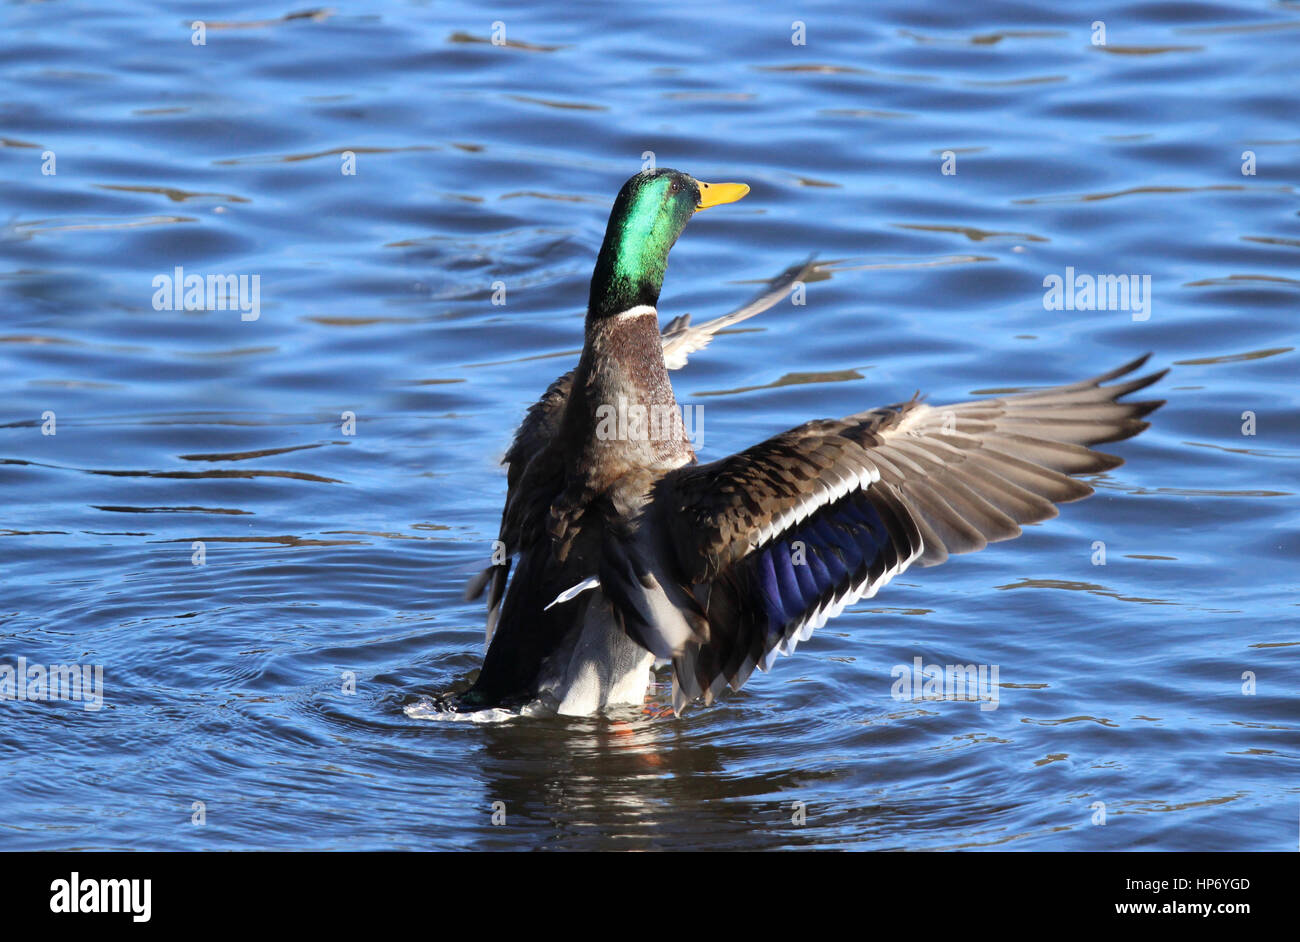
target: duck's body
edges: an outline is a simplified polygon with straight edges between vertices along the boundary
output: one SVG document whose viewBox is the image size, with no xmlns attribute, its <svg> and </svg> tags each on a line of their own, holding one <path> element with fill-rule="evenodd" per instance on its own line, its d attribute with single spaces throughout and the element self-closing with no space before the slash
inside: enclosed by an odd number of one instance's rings
<svg viewBox="0 0 1300 942">
<path fill-rule="evenodd" d="M 659 169 L 629 179 L 616 201 L 593 278 L 583 351 L 576 370 L 558 379 L 529 411 L 507 455 L 508 491 L 500 534 L 507 557 L 470 584 L 469 596 L 489 587 L 488 650 L 480 676 L 460 702 L 465 709 L 542 699 L 563 714 L 580 715 L 643 701 L 656 659 L 673 663 L 675 709 L 742 685 L 756 666 L 764 669 L 850 602 L 869 595 L 913 562 L 926 566 L 1020 533 L 1019 525 L 1056 515 L 1055 502 L 1080 499 L 1092 489 L 1067 475 L 1105 470 L 1121 462 L 1085 446 L 1135 435 L 1158 402 L 1117 403 L 1117 397 L 1155 382 L 1159 374 L 1104 387 L 1100 383 L 1136 369 L 1142 360 L 1091 381 L 1013 397 L 934 408 L 915 400 L 837 420 L 810 422 L 728 458 L 700 466 L 681 422 L 661 421 L 680 416 L 668 373 L 717 331 L 785 296 L 791 274 L 744 309 L 697 329 L 678 318 L 661 334 L 656 307 L 668 251 L 695 210 L 740 198 L 749 188 L 731 184 L 710 187 L 675 171 Z"/>
<path fill-rule="evenodd" d="M 601 588 L 552 607 L 551 602 L 595 573 L 607 539 L 634 526 L 656 480 L 665 473 L 695 462 L 695 454 L 680 422 L 666 435 L 618 435 L 620 404 L 624 422 L 633 403 L 661 416 L 679 415 L 663 354 L 656 309 L 643 305 L 588 324 L 585 348 L 577 368 L 554 394 L 547 412 L 530 414 L 507 458 L 513 477 L 504 517 L 502 539 L 519 560 L 474 694 L 486 694 L 490 702 L 543 695 L 564 714 L 587 714 L 609 706 L 643 701 L 654 657 L 619 628 L 617 616 Z M 531 612 L 531 617 L 515 618 L 514 612 Z M 612 425 L 612 438 L 601 429 Z"/>
</svg>

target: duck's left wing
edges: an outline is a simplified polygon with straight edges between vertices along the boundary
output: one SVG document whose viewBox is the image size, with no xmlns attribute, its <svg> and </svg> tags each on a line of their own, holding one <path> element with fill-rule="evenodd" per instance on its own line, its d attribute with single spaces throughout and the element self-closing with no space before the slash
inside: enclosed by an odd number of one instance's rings
<svg viewBox="0 0 1300 942">
<path fill-rule="evenodd" d="M 704 349 L 719 331 L 768 310 L 789 295 L 799 283 L 809 280 L 817 271 L 817 266 L 811 258 L 804 262 L 791 266 L 766 284 L 750 301 L 731 312 L 697 326 L 691 326 L 691 314 L 680 315 L 663 326 L 661 333 L 665 363 L 669 370 L 681 369 L 687 362 L 688 354 Z"/>
<path fill-rule="evenodd" d="M 554 380 L 541 398 L 529 408 L 502 460 L 507 469 L 507 495 L 492 563 L 467 581 L 464 592 L 464 600 L 471 601 L 487 591 L 486 641 L 490 644 L 498 621 L 511 567 L 511 559 L 519 551 L 520 535 L 509 523 L 514 517 L 510 509 L 518 493 L 518 485 L 532 459 L 542 452 L 546 444 L 554 438 L 572 385 L 573 370 Z"/>
<path fill-rule="evenodd" d="M 680 630 L 673 637 L 642 640 L 652 650 L 673 646 L 674 706 L 678 709 L 699 696 L 710 702 L 726 685 L 738 690 L 756 666 L 764 669 L 853 601 L 869 596 L 914 562 L 927 566 L 1020 534 L 1020 526 L 1056 515 L 1055 504 L 1087 497 L 1093 489 L 1070 475 L 1098 472 L 1122 464 L 1121 459 L 1091 450 L 1088 445 L 1127 438 L 1148 427 L 1140 418 L 1161 405 L 1160 401 L 1119 402 L 1117 398 L 1156 382 L 1163 372 L 1104 386 L 1100 384 L 1138 369 L 1146 357 L 1088 381 L 1025 394 L 937 407 L 914 400 L 836 420 L 810 422 L 722 460 L 672 471 L 655 484 L 643 529 L 659 569 L 688 594 L 691 623 L 707 623 L 690 641 Z"/>
</svg>

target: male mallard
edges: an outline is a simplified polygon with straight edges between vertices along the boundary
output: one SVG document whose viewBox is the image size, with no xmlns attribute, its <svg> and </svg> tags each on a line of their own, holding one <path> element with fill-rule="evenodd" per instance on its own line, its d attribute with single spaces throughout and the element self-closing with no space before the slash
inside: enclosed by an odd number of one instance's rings
<svg viewBox="0 0 1300 942">
<path fill-rule="evenodd" d="M 741 199 L 750 189 L 744 184 L 706 184 L 676 170 L 639 172 L 624 184 L 614 204 L 592 277 L 583 349 L 576 369 L 556 380 L 529 410 L 506 455 L 508 489 L 499 538 L 506 557 L 470 582 L 468 599 L 488 588 L 488 648 L 481 672 L 457 706 L 468 709 L 541 699 L 564 715 L 586 715 L 611 705 L 643 703 L 655 659 L 672 662 L 675 711 L 700 698 L 709 704 L 726 686 L 739 690 L 756 666 L 765 670 L 848 604 L 869 596 L 913 563 L 925 566 L 1019 535 L 1021 525 L 1056 516 L 1055 503 L 1083 499 L 1093 488 L 1069 476 L 1100 472 L 1123 462 L 1085 446 L 1132 437 L 1150 424 L 1141 420 L 1163 401 L 1116 401 L 1159 380 L 1163 372 L 1101 386 L 1142 366 L 1145 357 L 1091 380 L 1029 393 L 935 407 L 914 399 L 834 420 L 814 420 L 723 459 L 700 465 L 681 423 L 644 422 L 644 416 L 678 414 L 668 372 L 724 325 L 763 307 L 764 298 L 718 322 L 693 329 L 679 317 L 661 335 L 656 310 L 669 252 L 695 211 Z M 511 557 L 519 560 L 508 585 Z"/>
</svg>

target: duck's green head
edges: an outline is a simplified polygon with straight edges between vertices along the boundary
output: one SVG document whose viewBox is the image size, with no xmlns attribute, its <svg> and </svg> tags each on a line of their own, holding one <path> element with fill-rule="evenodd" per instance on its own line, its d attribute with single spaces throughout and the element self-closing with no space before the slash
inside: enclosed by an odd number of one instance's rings
<svg viewBox="0 0 1300 942">
<path fill-rule="evenodd" d="M 676 170 L 663 168 L 640 172 L 624 184 L 613 206 L 593 276 L 588 312 L 589 319 L 598 319 L 620 313 L 636 306 L 657 304 L 669 252 L 693 214 L 708 207 L 739 200 L 750 191 L 747 185 L 734 183 L 706 184 Z"/>
</svg>

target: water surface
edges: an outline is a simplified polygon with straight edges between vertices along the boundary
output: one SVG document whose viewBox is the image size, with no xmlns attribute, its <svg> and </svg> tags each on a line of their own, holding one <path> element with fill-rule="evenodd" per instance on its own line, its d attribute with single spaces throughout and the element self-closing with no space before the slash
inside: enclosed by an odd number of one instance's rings
<svg viewBox="0 0 1300 942">
<path fill-rule="evenodd" d="M 0 7 L 0 663 L 102 665 L 105 703 L 1 703 L 0 849 L 467 848 L 1294 849 L 1300 781 L 1296 328 L 1300 294 L 1298 3 L 880 4 L 803 4 L 804 45 L 789 13 L 748 4 L 374 3 L 319 10 L 241 2 L 209 4 L 199 46 L 192 4 L 68 2 Z M 465 679 L 482 658 L 482 611 L 459 592 L 490 551 L 506 482 L 497 464 L 525 407 L 576 360 L 590 270 L 614 192 L 648 157 L 706 179 L 748 181 L 750 197 L 695 219 L 673 254 L 661 309 L 705 318 L 729 309 L 786 266 L 815 253 L 830 275 L 696 356 L 675 379 L 680 400 L 704 406 L 703 458 L 721 456 L 795 424 L 927 393 L 934 401 L 1077 380 L 1152 350 L 1168 403 L 1141 437 L 1112 447 L 1128 463 L 1093 480 L 1099 493 L 1011 543 L 901 577 L 714 707 L 663 717 L 663 684 L 644 714 L 490 724 L 419 721 L 404 708 Z M 892 698 L 892 667 L 923 663 L 998 665 L 999 705 Z M 1151 276 L 1151 313 L 1045 309 L 1043 279 L 1066 272 Z M 154 278 L 183 272 L 259 276 L 260 310 L 156 310 Z"/>
</svg>

